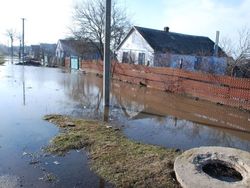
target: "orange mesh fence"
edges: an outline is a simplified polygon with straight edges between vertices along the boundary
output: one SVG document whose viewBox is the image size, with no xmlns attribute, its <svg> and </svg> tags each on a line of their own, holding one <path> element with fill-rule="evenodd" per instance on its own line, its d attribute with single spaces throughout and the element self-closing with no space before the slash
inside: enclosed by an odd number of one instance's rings
<svg viewBox="0 0 250 188">
<path fill-rule="evenodd" d="M 70 58 L 66 57 L 65 60 L 65 66 L 66 68 L 70 68 Z"/>
<path fill-rule="evenodd" d="M 179 69 L 168 68 L 166 67 L 162 68 L 156 67 L 149 67 L 140 65 L 128 64 L 123 64 L 115 62 L 112 62 L 112 66 L 111 69 L 113 78 L 118 80 L 130 82 L 130 83 L 146 85 L 148 87 L 170 92 L 192 96 L 218 103 L 250 110 L 250 79 L 245 79 L 237 78 L 226 76 L 220 76 L 211 74 L 207 74 L 198 72 L 191 72 Z M 91 62 L 81 62 L 81 69 L 88 72 L 93 72 L 97 73 L 102 74 L 103 68 L 103 64 L 101 61 Z"/>
</svg>

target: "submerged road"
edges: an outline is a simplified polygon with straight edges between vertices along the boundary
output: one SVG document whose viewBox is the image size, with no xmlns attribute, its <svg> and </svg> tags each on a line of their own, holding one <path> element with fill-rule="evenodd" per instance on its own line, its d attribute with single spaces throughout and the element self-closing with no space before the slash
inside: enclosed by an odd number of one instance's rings
<svg viewBox="0 0 250 188">
<path fill-rule="evenodd" d="M 41 151 L 59 131 L 58 129 L 42 119 L 45 114 L 64 114 L 76 117 L 103 119 L 102 96 L 102 80 L 94 75 L 87 75 L 80 72 L 54 68 L 19 66 L 6 63 L 5 67 L 0 65 L 0 116 L 1 120 L 0 127 L 0 184 L 12 180 L 12 186 L 35 187 L 106 187 L 110 186 L 92 172 L 89 168 L 87 153 L 83 150 L 79 151 L 72 151 L 64 157 L 48 156 Z M 146 143 L 172 148 L 187 149 L 202 146 L 222 146 L 238 148 L 243 150 L 250 151 L 250 113 L 231 108 L 180 96 L 119 82 L 112 81 L 111 106 L 109 113 L 109 121 L 122 127 L 124 134 L 129 138 Z"/>
</svg>

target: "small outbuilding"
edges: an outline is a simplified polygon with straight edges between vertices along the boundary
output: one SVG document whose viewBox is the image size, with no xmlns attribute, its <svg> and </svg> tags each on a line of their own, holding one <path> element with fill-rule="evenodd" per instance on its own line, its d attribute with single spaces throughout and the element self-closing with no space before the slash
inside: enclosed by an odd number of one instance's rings
<svg viewBox="0 0 250 188">
<path fill-rule="evenodd" d="M 97 45 L 90 42 L 87 42 L 83 40 L 67 39 L 63 40 L 59 40 L 57 44 L 56 51 L 56 57 L 62 66 L 64 62 L 66 57 L 70 58 L 72 63 L 71 65 L 75 68 L 79 67 L 79 62 L 82 60 L 96 60 L 100 59 L 101 55 L 96 46 Z"/>
</svg>

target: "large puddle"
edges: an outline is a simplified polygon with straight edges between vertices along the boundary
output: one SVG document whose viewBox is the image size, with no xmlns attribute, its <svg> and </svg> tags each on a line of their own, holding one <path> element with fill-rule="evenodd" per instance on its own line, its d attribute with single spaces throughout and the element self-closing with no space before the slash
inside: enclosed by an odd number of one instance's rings
<svg viewBox="0 0 250 188">
<path fill-rule="evenodd" d="M 66 114 L 77 117 L 83 117 L 99 119 L 103 119 L 102 94 L 102 79 L 93 75 L 73 71 L 69 72 L 59 69 L 39 67 L 28 67 L 7 65 L 0 67 L 0 116 L 1 120 L 0 127 L 0 177 L 4 175 L 19 177 L 18 184 L 27 187 L 110 187 L 103 180 L 90 171 L 87 156 L 84 151 L 73 151 L 64 157 L 46 156 L 41 152 L 41 148 L 48 144 L 50 139 L 58 133 L 58 128 L 41 119 L 44 115 L 54 113 Z M 250 113 L 227 107 L 221 106 L 211 103 L 175 95 L 120 82 L 112 81 L 111 107 L 109 111 L 109 122 L 119 124 L 129 138 L 147 143 L 160 145 L 166 147 L 185 149 L 201 146 L 223 146 L 239 148 L 250 152 Z M 48 177 L 57 177 L 52 183 L 47 183 Z"/>
</svg>

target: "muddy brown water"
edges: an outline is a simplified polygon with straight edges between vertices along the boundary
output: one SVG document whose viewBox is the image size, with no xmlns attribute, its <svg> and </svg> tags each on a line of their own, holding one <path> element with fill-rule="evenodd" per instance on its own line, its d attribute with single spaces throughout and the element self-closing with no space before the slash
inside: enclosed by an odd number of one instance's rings
<svg viewBox="0 0 250 188">
<path fill-rule="evenodd" d="M 94 119 L 103 119 L 102 94 L 102 79 L 94 75 L 73 71 L 69 72 L 62 69 L 39 67 L 26 67 L 8 64 L 0 67 L 0 116 L 1 120 L 0 127 L 0 176 L 10 176 L 19 177 L 18 184 L 27 187 L 111 187 L 89 169 L 88 156 L 84 151 L 72 151 L 64 157 L 52 156 L 45 156 L 41 148 L 48 144 L 50 139 L 57 134 L 59 130 L 48 122 L 42 120 L 43 115 L 54 113 Z M 199 100 L 188 98 L 116 81 L 112 81 L 111 105 L 109 112 L 109 121 L 122 127 L 124 134 L 129 138 L 146 143 L 159 145 L 165 147 L 177 148 L 185 150 L 193 147 L 214 145 L 238 148 L 243 150 L 250 151 L 250 113 L 227 107 Z M 55 176 L 57 180 L 47 183 L 46 178 Z"/>
</svg>

